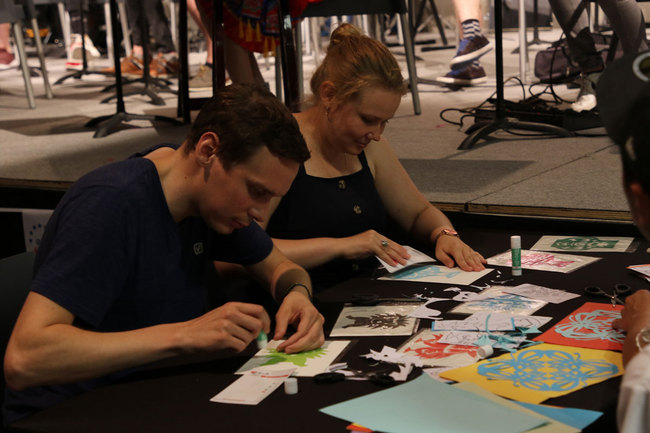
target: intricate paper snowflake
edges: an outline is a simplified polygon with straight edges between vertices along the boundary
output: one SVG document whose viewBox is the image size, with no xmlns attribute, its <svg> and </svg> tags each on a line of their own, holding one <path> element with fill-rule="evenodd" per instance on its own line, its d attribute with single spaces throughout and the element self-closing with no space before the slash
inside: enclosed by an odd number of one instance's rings
<svg viewBox="0 0 650 433">
<path fill-rule="evenodd" d="M 618 368 L 615 364 L 602 360 L 582 360 L 579 354 L 556 350 L 548 350 L 533 349 L 511 354 L 510 359 L 497 359 L 478 366 L 478 374 L 492 380 L 511 380 L 514 386 L 521 386 L 538 391 L 570 391 L 589 384 L 589 380 L 611 377 L 618 373 Z"/>
</svg>

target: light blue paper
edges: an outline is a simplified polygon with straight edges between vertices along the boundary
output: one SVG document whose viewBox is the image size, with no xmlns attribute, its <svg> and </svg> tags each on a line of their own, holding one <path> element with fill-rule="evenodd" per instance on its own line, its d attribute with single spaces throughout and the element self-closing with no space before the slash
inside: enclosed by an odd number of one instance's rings
<svg viewBox="0 0 650 433">
<path fill-rule="evenodd" d="M 360 424 L 368 428 L 389 433 L 451 433 L 455 432 L 508 433 L 518 433 L 546 424 L 545 420 L 501 405 L 483 398 L 473 393 L 458 389 L 435 380 L 425 375 L 401 385 L 320 409 L 326 414 Z"/>
<path fill-rule="evenodd" d="M 596 421 L 604 413 L 597 411 L 574 408 L 567 408 L 553 407 L 517 401 L 514 402 L 524 407 L 531 410 L 553 419 L 581 430 Z"/>
</svg>

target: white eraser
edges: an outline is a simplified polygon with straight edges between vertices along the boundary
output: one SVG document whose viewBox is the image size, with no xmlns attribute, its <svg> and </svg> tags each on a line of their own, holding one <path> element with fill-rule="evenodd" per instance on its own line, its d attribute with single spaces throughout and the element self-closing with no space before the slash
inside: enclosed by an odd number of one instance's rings
<svg viewBox="0 0 650 433">
<path fill-rule="evenodd" d="M 297 378 L 293 377 L 288 377 L 284 382 L 284 389 L 285 393 L 290 395 L 297 394 L 298 392 L 298 383 Z"/>
</svg>

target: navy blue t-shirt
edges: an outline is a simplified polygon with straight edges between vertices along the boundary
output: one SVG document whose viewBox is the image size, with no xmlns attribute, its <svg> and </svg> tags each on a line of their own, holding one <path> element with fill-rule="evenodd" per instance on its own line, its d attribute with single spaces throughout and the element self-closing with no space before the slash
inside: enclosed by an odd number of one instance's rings
<svg viewBox="0 0 650 433">
<path fill-rule="evenodd" d="M 73 185 L 60 202 L 48 223 L 35 261 L 35 272 L 31 290 L 45 296 L 70 311 L 75 317 L 75 324 L 85 329 L 100 332 L 126 331 L 166 323 L 180 322 L 199 317 L 205 310 L 205 270 L 208 261 L 217 260 L 247 265 L 260 262 L 270 254 L 273 245 L 267 234 L 255 223 L 226 236 L 215 233 L 198 217 L 190 217 L 176 224 L 168 208 L 157 171 L 152 161 L 139 157 L 104 166 L 83 177 Z M 125 371 L 98 379 L 74 384 L 32 388 L 22 392 L 6 391 L 5 396 L 4 419 L 9 423 L 37 410 L 50 406 L 71 396 L 121 377 Z"/>
</svg>

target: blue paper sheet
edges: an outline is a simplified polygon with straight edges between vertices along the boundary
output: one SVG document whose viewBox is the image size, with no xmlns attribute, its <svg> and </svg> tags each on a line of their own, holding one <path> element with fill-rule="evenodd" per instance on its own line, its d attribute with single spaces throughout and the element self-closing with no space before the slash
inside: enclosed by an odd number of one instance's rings
<svg viewBox="0 0 650 433">
<path fill-rule="evenodd" d="M 516 401 L 514 402 L 526 408 L 563 423 L 582 430 L 595 421 L 603 414 L 602 412 L 575 408 L 569 408 L 553 407 Z"/>
<path fill-rule="evenodd" d="M 402 385 L 326 407 L 320 410 L 329 415 L 360 424 L 371 429 L 391 433 L 451 433 L 455 432 L 510 433 L 519 433 L 545 424 L 544 420 L 498 404 L 471 393 L 453 387 L 435 380 L 423 374 L 418 378 Z"/>
</svg>

